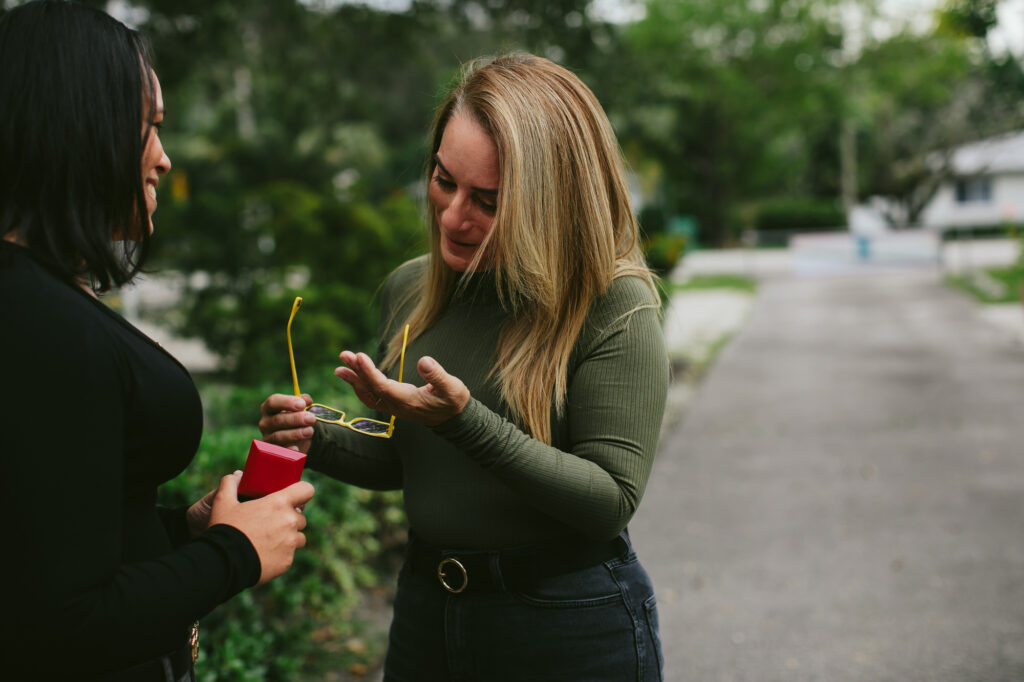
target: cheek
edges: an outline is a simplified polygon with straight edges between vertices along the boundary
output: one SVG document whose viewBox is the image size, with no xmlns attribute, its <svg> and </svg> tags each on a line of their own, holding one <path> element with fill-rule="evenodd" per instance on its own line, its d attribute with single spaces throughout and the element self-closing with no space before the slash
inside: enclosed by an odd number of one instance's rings
<svg viewBox="0 0 1024 682">
<path fill-rule="evenodd" d="M 154 146 L 151 138 L 145 146 L 142 159 L 142 172 L 143 178 L 154 165 L 153 159 L 154 157 L 153 148 Z"/>
<path fill-rule="evenodd" d="M 485 217 L 481 218 L 479 222 L 481 228 L 484 234 L 485 235 L 489 234 L 493 227 L 494 217 L 489 215 L 485 215 Z"/>
<path fill-rule="evenodd" d="M 447 206 L 449 202 L 447 196 L 436 184 L 432 182 L 429 187 L 428 194 L 428 198 L 431 208 L 436 211 L 439 212 L 443 211 Z"/>
</svg>

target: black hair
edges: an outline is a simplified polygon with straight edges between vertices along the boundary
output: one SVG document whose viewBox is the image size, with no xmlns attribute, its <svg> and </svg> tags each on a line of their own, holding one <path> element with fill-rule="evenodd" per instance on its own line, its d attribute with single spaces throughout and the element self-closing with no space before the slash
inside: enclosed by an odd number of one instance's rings
<svg viewBox="0 0 1024 682">
<path fill-rule="evenodd" d="M 37 0 L 7 11 L 0 18 L 0 236 L 16 234 L 18 240 L 67 280 L 88 279 L 99 293 L 132 280 L 148 254 L 150 233 L 141 171 L 142 155 L 152 126 L 142 135 L 143 115 L 155 116 L 155 92 L 148 45 L 141 35 L 98 9 L 60 0 Z"/>
</svg>

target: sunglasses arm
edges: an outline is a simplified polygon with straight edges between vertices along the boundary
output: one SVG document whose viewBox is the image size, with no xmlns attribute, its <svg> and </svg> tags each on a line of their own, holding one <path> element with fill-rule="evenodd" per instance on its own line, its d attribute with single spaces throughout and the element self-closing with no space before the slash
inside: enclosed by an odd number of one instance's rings
<svg viewBox="0 0 1024 682">
<path fill-rule="evenodd" d="M 404 364 L 404 359 L 408 336 L 409 330 L 409 326 L 407 323 L 404 328 L 403 337 L 403 343 L 401 348 L 399 368 L 398 379 L 399 383 L 401 383 Z M 394 429 L 395 417 L 393 413 L 389 421 L 389 425 L 387 435 L 390 439 Z"/>
<path fill-rule="evenodd" d="M 296 297 L 293 304 L 287 327 L 287 335 L 288 349 L 294 392 L 295 396 L 301 396 L 301 392 L 298 383 L 291 334 L 291 325 L 296 313 L 302 304 L 302 297 Z"/>
</svg>

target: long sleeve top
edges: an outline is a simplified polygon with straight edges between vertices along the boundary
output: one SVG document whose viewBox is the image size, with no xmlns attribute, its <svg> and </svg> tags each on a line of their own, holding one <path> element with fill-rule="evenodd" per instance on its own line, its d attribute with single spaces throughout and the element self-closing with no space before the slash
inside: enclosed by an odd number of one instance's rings
<svg viewBox="0 0 1024 682">
<path fill-rule="evenodd" d="M 172 356 L 101 302 L 56 277 L 25 248 L 0 241 L 0 354 L 3 382 L 0 434 L 3 468 L 0 501 L 4 523 L 4 560 L 0 562 L 5 595 L 0 643 L 5 674 L 20 679 L 81 679 L 93 674 L 125 668 L 184 646 L 192 622 L 241 590 L 258 582 L 260 563 L 253 546 L 239 530 L 225 525 L 211 527 L 194 540 L 189 539 L 184 509 L 157 508 L 156 488 L 179 474 L 194 457 L 203 427 L 200 399 L 188 373 Z"/>
<path fill-rule="evenodd" d="M 509 314 L 499 301 L 492 274 L 475 274 L 467 287 L 454 294 L 440 318 L 407 347 L 403 380 L 422 386 L 415 362 L 427 354 L 467 385 L 472 397 L 463 412 L 433 429 L 398 419 L 392 439 L 371 438 L 335 425 L 317 423 L 307 465 L 344 481 L 375 489 L 402 489 L 410 525 L 423 540 L 442 546 L 466 548 L 507 547 L 567 537 L 611 538 L 625 527 L 641 500 L 656 452 L 668 385 L 668 361 L 657 311 L 645 282 L 635 277 L 616 278 L 592 306 L 570 356 L 566 410 L 559 416 L 552 407 L 552 443 L 548 445 L 533 438 L 512 419 L 491 371 L 500 328 Z M 406 263 L 391 275 L 382 290 L 381 339 L 387 339 L 406 320 L 409 310 L 398 309 L 404 293 L 416 285 L 427 260 L 423 258 Z"/>
</svg>

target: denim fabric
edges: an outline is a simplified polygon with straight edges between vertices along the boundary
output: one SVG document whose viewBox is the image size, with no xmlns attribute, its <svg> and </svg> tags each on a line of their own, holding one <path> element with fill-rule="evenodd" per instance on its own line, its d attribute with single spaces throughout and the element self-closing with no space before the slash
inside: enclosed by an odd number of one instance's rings
<svg viewBox="0 0 1024 682">
<path fill-rule="evenodd" d="M 603 682 L 660 682 L 663 664 L 656 605 L 650 578 L 631 550 L 623 556 L 583 570 L 544 579 L 527 591 L 467 595 L 447 593 L 433 576 L 411 569 L 407 562 L 400 573 L 384 674 L 385 682 L 449 681 L 454 682 Z"/>
</svg>

